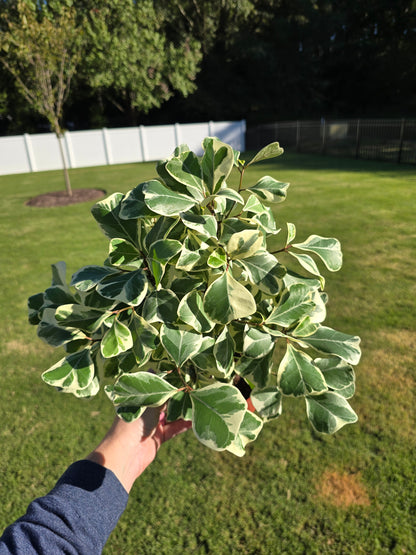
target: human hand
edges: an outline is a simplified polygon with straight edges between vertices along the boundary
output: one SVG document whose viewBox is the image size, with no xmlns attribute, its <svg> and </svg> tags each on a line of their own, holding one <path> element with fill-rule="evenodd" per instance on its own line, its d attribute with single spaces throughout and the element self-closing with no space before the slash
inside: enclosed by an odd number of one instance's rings
<svg viewBox="0 0 416 555">
<path fill-rule="evenodd" d="M 96 449 L 85 458 L 103 466 L 113 471 L 128 493 L 134 482 L 154 459 L 159 448 L 166 441 L 187 430 L 192 426 L 191 422 L 182 420 L 167 423 L 165 413 L 158 408 L 148 408 L 140 418 L 132 422 L 128 423 L 116 416 L 111 428 Z"/>
</svg>

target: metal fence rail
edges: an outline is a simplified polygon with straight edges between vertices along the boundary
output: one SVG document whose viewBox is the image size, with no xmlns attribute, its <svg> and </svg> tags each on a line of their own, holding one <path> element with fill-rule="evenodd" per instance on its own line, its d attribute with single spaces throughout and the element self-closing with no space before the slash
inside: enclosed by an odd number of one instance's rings
<svg viewBox="0 0 416 555">
<path fill-rule="evenodd" d="M 383 160 L 400 163 L 416 164 L 416 119 L 393 119 L 387 120 L 377 119 L 325 120 L 319 121 L 299 121 L 279 122 L 249 127 L 246 132 L 246 149 L 258 149 L 270 142 L 279 141 L 284 148 L 300 152 L 325 154 L 343 157 L 351 157 L 364 159 Z"/>
</svg>

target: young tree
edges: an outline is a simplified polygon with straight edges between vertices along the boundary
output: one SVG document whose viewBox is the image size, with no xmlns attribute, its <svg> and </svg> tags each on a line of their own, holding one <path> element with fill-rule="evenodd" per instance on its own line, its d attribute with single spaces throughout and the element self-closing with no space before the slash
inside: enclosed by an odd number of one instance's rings
<svg viewBox="0 0 416 555">
<path fill-rule="evenodd" d="M 2 23 L 4 28 L 0 38 L 0 60 L 4 66 L 14 77 L 19 91 L 35 111 L 46 117 L 57 137 L 62 159 L 67 195 L 72 195 L 71 187 L 61 140 L 63 135 L 62 118 L 63 108 L 69 93 L 71 82 L 81 58 L 83 38 L 81 28 L 77 25 L 74 10 L 69 7 L 33 2 L 29 0 L 19 0 L 13 5 L 14 11 L 4 14 Z"/>
</svg>

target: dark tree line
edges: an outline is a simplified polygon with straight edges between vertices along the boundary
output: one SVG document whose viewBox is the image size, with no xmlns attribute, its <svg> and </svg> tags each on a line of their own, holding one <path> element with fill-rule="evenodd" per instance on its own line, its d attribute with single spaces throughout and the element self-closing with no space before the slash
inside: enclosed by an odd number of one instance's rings
<svg viewBox="0 0 416 555">
<path fill-rule="evenodd" d="M 416 0 L 274 0 L 152 0 L 146 22 L 150 42 L 157 48 L 172 48 L 172 55 L 162 63 L 149 56 L 144 39 L 129 58 L 129 50 L 117 54 L 111 34 L 126 17 L 113 6 L 134 3 L 128 0 L 114 2 L 79 0 L 66 0 L 76 9 L 80 22 L 96 5 L 111 6 L 113 26 L 95 28 L 95 53 L 102 42 L 101 57 L 88 56 L 75 76 L 64 114 L 64 122 L 77 128 L 127 125 L 245 118 L 250 123 L 295 119 L 326 117 L 416 117 Z M 18 93 L 6 70 L 0 69 L 0 126 L 4 132 L 35 131 L 45 121 L 35 117 Z M 146 79 L 157 81 L 152 93 L 140 103 L 142 92 L 137 82 Z M 140 20 L 130 18 L 128 34 L 143 38 Z M 3 0 L 0 4 L 4 12 L 13 2 Z M 148 31 L 152 25 L 158 28 L 158 39 Z M 145 64 L 142 74 L 136 70 L 139 61 Z M 129 86 L 129 78 L 136 83 L 134 87 Z M 136 101 L 131 103 L 132 93 L 136 94 Z M 90 16 L 88 26 L 94 24 Z M 181 82 L 188 84 L 181 90 Z"/>
</svg>

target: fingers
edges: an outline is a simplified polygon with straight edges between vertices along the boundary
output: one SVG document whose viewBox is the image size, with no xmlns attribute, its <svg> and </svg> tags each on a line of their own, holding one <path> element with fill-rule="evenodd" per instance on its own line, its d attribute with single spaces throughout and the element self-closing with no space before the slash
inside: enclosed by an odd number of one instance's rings
<svg viewBox="0 0 416 555">
<path fill-rule="evenodd" d="M 178 420 L 176 421 L 164 424 L 164 442 L 188 430 L 192 427 L 192 421 Z"/>
</svg>

